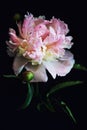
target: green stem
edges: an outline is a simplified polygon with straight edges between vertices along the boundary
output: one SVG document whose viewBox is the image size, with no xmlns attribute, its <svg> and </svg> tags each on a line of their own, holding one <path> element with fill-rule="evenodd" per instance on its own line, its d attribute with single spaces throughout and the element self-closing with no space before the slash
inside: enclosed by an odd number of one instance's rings
<svg viewBox="0 0 87 130">
<path fill-rule="evenodd" d="M 14 75 L 3 75 L 3 77 L 8 78 L 18 78 L 18 76 Z"/>
<path fill-rule="evenodd" d="M 22 105 L 20 109 L 24 109 L 28 107 L 30 104 L 33 97 L 33 87 L 29 85 L 31 84 L 29 83 L 27 83 L 27 88 L 28 88 L 27 92 L 28 90 L 24 104 Z"/>
</svg>

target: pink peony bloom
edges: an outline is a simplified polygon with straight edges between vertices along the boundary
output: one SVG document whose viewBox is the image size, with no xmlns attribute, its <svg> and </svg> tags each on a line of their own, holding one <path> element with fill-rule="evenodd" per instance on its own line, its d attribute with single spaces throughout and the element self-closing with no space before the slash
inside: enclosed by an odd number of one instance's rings
<svg viewBox="0 0 87 130">
<path fill-rule="evenodd" d="M 46 82 L 48 79 L 46 72 L 46 70 L 51 74 L 54 79 L 55 79 L 57 75 L 60 76 L 64 76 L 68 73 L 69 73 L 73 66 L 75 61 L 74 62 L 73 54 L 67 50 L 65 49 L 70 49 L 73 44 L 72 41 L 71 43 L 72 37 L 70 36 L 66 36 L 69 31 L 67 24 L 66 24 L 62 21 L 53 17 L 49 22 L 49 20 L 45 20 L 45 18 L 43 17 L 34 18 L 32 14 L 28 14 L 27 16 L 26 14 L 23 23 L 24 24 L 19 23 L 17 24 L 18 26 L 19 32 L 19 36 L 17 36 L 15 30 L 11 29 L 9 31 L 10 38 L 8 43 L 7 41 L 8 47 L 8 52 L 10 56 L 14 56 L 15 57 L 13 65 L 13 69 L 15 74 L 18 75 L 23 69 L 24 68 L 28 71 L 30 71 L 34 73 L 34 77 L 32 81 L 33 82 Z"/>
</svg>

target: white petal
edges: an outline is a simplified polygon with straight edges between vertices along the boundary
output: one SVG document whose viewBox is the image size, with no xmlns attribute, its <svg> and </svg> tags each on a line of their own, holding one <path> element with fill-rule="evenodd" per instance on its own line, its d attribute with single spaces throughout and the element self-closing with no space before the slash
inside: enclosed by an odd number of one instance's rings
<svg viewBox="0 0 87 130">
<path fill-rule="evenodd" d="M 56 73 L 54 64 L 56 63 L 53 61 L 44 61 L 43 64 L 48 71 L 52 76 L 55 80 L 56 77 Z"/>
<path fill-rule="evenodd" d="M 46 72 L 46 71 L 43 65 L 39 65 L 35 66 L 37 65 L 32 65 L 28 63 L 25 68 L 27 68 L 25 69 L 34 73 L 34 79 L 30 82 L 47 82 L 48 78 Z"/>
<path fill-rule="evenodd" d="M 75 62 L 74 57 L 73 59 L 73 54 L 70 52 L 69 51 L 65 51 L 65 55 L 61 58 L 58 60 L 57 67 L 58 65 L 57 75 L 62 76 L 64 76 L 69 73 L 73 66 Z"/>
<path fill-rule="evenodd" d="M 28 60 L 25 58 L 21 56 L 16 56 L 14 60 L 13 67 L 13 68 L 15 75 L 17 75 L 21 72 L 25 65 L 26 64 L 28 63 Z"/>
<path fill-rule="evenodd" d="M 58 59 L 62 60 L 66 60 L 73 59 L 73 55 L 70 51 L 66 50 L 68 51 L 65 51 L 63 56 L 60 58 Z"/>
<path fill-rule="evenodd" d="M 59 60 L 49 61 L 44 61 L 43 63 L 46 69 L 47 69 L 54 79 L 56 78 L 56 75 L 60 76 L 64 76 L 69 73 L 73 66 L 75 62 L 73 58 L 73 57 L 72 53 L 68 52 L 67 52 L 65 56 Z"/>
<path fill-rule="evenodd" d="M 57 65 L 58 69 L 56 69 L 57 75 L 60 76 L 64 76 L 69 73 L 73 66 L 75 62 L 74 59 L 70 59 L 68 60 L 62 61 L 58 61 Z"/>
</svg>

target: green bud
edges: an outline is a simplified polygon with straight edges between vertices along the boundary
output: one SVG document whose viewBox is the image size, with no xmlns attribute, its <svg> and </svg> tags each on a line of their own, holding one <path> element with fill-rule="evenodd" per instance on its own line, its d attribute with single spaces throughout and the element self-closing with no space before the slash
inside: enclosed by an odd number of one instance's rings
<svg viewBox="0 0 87 130">
<path fill-rule="evenodd" d="M 23 74 L 23 81 L 26 82 L 30 82 L 34 77 L 34 76 L 33 72 L 29 71 L 25 71 Z"/>
<path fill-rule="evenodd" d="M 18 13 L 16 13 L 13 18 L 15 21 L 19 21 L 21 19 L 21 15 Z"/>
</svg>

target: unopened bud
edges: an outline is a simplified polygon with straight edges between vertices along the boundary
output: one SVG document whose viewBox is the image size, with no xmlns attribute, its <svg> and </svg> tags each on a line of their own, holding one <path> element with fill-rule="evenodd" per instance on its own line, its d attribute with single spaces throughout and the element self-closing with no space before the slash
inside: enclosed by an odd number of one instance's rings
<svg viewBox="0 0 87 130">
<path fill-rule="evenodd" d="M 34 74 L 30 71 L 25 71 L 23 74 L 23 81 L 25 82 L 29 82 L 34 78 Z"/>
<path fill-rule="evenodd" d="M 18 13 L 16 13 L 13 18 L 15 21 L 19 21 L 21 19 L 21 15 Z"/>
</svg>

